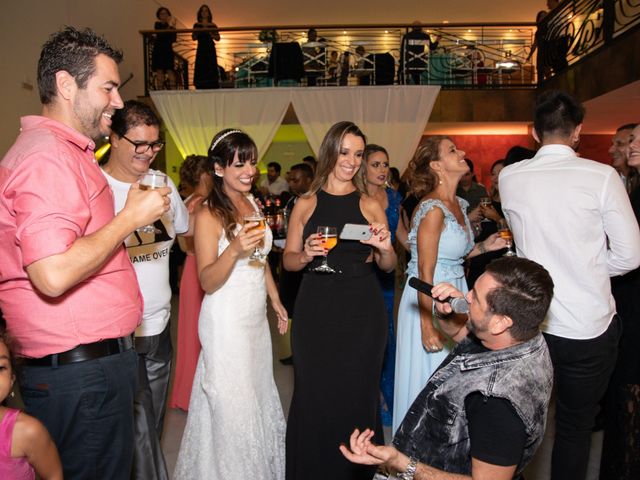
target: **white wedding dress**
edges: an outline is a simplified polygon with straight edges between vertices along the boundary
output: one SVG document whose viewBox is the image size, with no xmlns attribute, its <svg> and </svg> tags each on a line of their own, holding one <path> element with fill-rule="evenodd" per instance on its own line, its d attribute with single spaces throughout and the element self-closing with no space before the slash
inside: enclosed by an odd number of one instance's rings
<svg viewBox="0 0 640 480">
<path fill-rule="evenodd" d="M 198 330 L 202 349 L 198 361 L 189 408 L 188 417 L 173 478 L 188 480 L 283 480 L 285 473 L 285 423 L 280 400 L 273 377 L 272 348 L 266 312 L 265 264 L 250 260 L 247 255 L 237 261 L 227 281 L 214 293 L 205 295 L 200 313 Z M 265 254 L 270 250 L 272 242 L 271 232 L 267 227 L 263 250 Z M 224 233 L 217 248 L 220 256 L 229 243 Z"/>
</svg>

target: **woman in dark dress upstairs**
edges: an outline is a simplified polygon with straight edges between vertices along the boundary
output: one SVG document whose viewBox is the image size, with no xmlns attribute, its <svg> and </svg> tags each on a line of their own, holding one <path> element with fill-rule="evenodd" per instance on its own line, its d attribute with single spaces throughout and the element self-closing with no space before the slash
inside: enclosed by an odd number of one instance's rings
<svg viewBox="0 0 640 480">
<path fill-rule="evenodd" d="M 212 89 L 219 88 L 219 74 L 218 70 L 216 49 L 214 41 L 220 41 L 220 36 L 216 24 L 212 22 L 212 13 L 208 6 L 203 4 L 199 9 L 197 15 L 197 23 L 194 24 L 193 29 L 210 29 L 207 31 L 192 33 L 192 38 L 197 41 L 197 46 L 194 73 L 194 85 L 196 89 Z"/>
<path fill-rule="evenodd" d="M 154 23 L 154 30 L 167 30 L 167 33 L 159 33 L 155 35 L 152 53 L 152 69 L 155 75 L 154 89 L 158 90 L 175 88 L 176 84 L 175 72 L 173 68 L 173 53 L 172 44 L 178 39 L 175 32 L 176 20 L 172 16 L 170 11 L 165 7 L 159 7 L 156 13 L 156 17 L 158 21 Z"/>
<path fill-rule="evenodd" d="M 297 202 L 291 215 L 284 257 L 284 267 L 290 271 L 305 271 L 296 302 L 292 334 L 292 346 L 294 362 L 294 389 L 287 427 L 287 480 L 371 480 L 376 468 L 349 464 L 338 451 L 339 444 L 347 441 L 354 426 L 370 424 L 377 425 L 377 441 L 383 443 L 379 409 L 379 384 L 387 333 L 387 324 L 384 300 L 373 266 L 374 261 L 384 272 L 395 269 L 396 258 L 383 209 L 378 202 L 364 194 L 364 186 L 356 175 L 363 158 L 366 137 L 352 122 L 339 122 L 330 128 L 321 145 L 315 178 L 308 194 Z M 367 241 L 339 240 L 334 248 L 317 232 L 320 226 L 334 227 L 339 234 L 346 223 L 368 225 L 373 235 Z M 333 273 L 322 273 L 317 271 L 325 254 Z"/>
</svg>

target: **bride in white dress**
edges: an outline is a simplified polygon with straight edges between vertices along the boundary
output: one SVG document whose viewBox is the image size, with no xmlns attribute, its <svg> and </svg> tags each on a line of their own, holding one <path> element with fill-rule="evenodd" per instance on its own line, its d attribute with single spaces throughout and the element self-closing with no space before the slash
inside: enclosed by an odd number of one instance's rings
<svg viewBox="0 0 640 480">
<path fill-rule="evenodd" d="M 199 279 L 206 294 L 202 304 L 198 329 L 202 347 L 195 374 L 187 421 L 173 478 L 186 480 L 225 479 L 284 480 L 284 454 L 285 423 L 280 400 L 273 378 L 271 342 L 266 313 L 266 298 L 268 294 L 278 319 L 279 333 L 286 332 L 288 315 L 281 303 L 267 262 L 249 259 L 256 246 L 265 254 L 271 249 L 272 238 L 270 230 L 250 229 L 258 224 L 243 225 L 243 217 L 259 210 L 249 192 L 252 178 L 256 174 L 257 149 L 250 137 L 239 130 L 222 130 L 213 139 L 208 153 L 214 169 L 214 185 L 207 201 L 208 208 L 202 208 L 197 214 L 194 240 Z"/>
</svg>

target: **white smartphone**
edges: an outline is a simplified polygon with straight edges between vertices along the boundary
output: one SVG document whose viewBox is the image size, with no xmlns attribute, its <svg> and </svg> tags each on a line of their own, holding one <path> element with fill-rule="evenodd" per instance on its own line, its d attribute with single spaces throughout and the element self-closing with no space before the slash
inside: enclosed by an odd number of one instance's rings
<svg viewBox="0 0 640 480">
<path fill-rule="evenodd" d="M 339 236 L 340 239 L 345 240 L 368 240 L 372 237 L 372 232 L 367 224 L 364 225 L 347 223 L 344 226 Z"/>
</svg>

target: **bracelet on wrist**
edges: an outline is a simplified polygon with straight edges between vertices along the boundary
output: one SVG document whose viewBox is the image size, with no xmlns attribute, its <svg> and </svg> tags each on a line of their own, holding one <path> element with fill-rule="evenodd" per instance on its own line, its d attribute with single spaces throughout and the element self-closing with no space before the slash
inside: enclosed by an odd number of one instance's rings
<svg viewBox="0 0 640 480">
<path fill-rule="evenodd" d="M 417 463 L 418 463 L 417 459 L 413 457 L 409 457 L 409 463 L 405 469 L 405 471 L 396 475 L 397 480 L 413 480 L 415 476 L 417 468 Z"/>
<path fill-rule="evenodd" d="M 433 313 L 436 318 L 439 319 L 445 320 L 450 318 L 453 313 L 453 311 L 449 313 L 445 314 L 441 313 L 434 305 L 433 312 L 435 313 Z"/>
<path fill-rule="evenodd" d="M 483 254 L 487 252 L 487 250 L 485 246 L 484 241 L 477 243 L 478 247 L 478 249 L 480 254 Z"/>
</svg>

